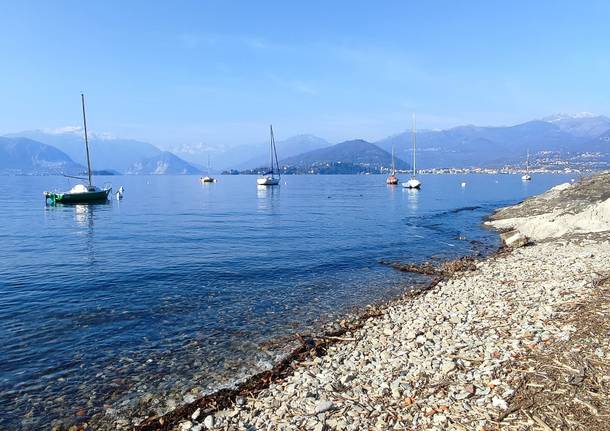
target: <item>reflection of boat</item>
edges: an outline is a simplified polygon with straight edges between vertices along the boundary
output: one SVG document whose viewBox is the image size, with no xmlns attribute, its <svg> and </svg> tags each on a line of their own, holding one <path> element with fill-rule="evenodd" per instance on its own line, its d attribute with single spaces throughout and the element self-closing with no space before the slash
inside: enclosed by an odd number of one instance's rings
<svg viewBox="0 0 610 431">
<path fill-rule="evenodd" d="M 210 174 L 210 157 L 208 153 L 208 160 L 207 175 L 203 177 L 199 178 L 202 183 L 211 183 L 215 182 L 215 180 Z"/>
<path fill-rule="evenodd" d="M 529 181 L 532 179 L 530 175 L 529 174 L 529 160 L 530 156 L 529 154 L 529 150 L 527 151 L 526 168 L 526 173 L 520 178 L 524 181 Z"/>
<path fill-rule="evenodd" d="M 280 187 L 270 187 L 263 185 L 256 185 L 257 201 L 257 210 L 265 212 L 270 211 L 275 212 L 278 210 L 279 202 L 279 197 L 281 189 Z"/>
<path fill-rule="evenodd" d="M 416 177 L 416 131 L 415 114 L 413 114 L 412 121 L 412 140 L 413 146 L 412 173 L 412 177 L 406 182 L 402 183 L 402 186 L 409 189 L 418 189 L 421 187 L 421 183 Z"/>
<path fill-rule="evenodd" d="M 418 201 L 420 193 L 419 193 L 417 189 L 407 189 L 405 190 L 407 197 L 408 208 L 412 211 L 417 211 L 418 209 Z"/>
<path fill-rule="evenodd" d="M 394 146 L 392 146 L 392 168 L 391 175 L 388 176 L 386 180 L 386 184 L 390 185 L 394 185 L 398 184 L 399 181 L 395 174 L 396 174 L 395 166 L 394 151 Z"/>
<path fill-rule="evenodd" d="M 280 180 L 280 175 L 279 166 L 272 125 L 270 125 L 270 170 L 257 179 L 257 184 L 263 186 L 269 186 L 278 185 Z M 277 172 L 277 178 L 275 175 Z"/>
<path fill-rule="evenodd" d="M 92 184 L 91 166 L 87 132 L 84 94 L 81 94 L 85 143 L 86 149 L 87 165 L 88 185 L 78 184 L 68 191 L 64 193 L 48 192 L 44 192 L 45 200 L 50 200 L 53 204 L 57 203 L 70 204 L 83 204 L 107 201 L 111 187 L 106 187 L 102 189 Z"/>
</svg>

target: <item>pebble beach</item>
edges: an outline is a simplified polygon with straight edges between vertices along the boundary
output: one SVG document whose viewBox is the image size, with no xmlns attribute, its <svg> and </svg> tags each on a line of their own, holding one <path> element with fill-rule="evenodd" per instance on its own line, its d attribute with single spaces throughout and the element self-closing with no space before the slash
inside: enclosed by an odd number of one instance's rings
<svg viewBox="0 0 610 431">
<path fill-rule="evenodd" d="M 139 419 L 136 429 L 206 430 L 478 430 L 515 429 L 603 429 L 610 413 L 607 397 L 598 394 L 610 393 L 610 343 L 606 324 L 610 297 L 607 293 L 610 270 L 610 228 L 605 193 L 610 177 L 607 173 L 573 185 L 567 184 L 525 202 L 517 212 L 514 207 L 497 211 L 487 223 L 502 230 L 506 247 L 500 252 L 439 280 L 426 289 L 409 293 L 383 307 L 378 314 L 365 318 L 360 326 L 336 336 L 322 349 L 314 349 L 301 359 L 290 361 L 281 376 L 261 382 L 259 387 L 232 391 L 219 403 L 210 398 L 195 401 L 172 415 Z M 521 231 L 531 232 L 531 217 L 545 217 L 547 235 L 538 231 L 534 240 Z M 564 214 L 577 221 L 579 211 L 594 219 L 592 223 L 551 227 L 553 222 L 566 224 Z M 561 378 L 552 373 L 566 372 Z M 596 318 L 607 317 L 592 325 Z"/>
<path fill-rule="evenodd" d="M 599 274 L 607 270 L 610 259 L 610 242 L 591 242 L 582 245 L 569 242 L 543 244 L 519 249 L 507 255 L 480 263 L 474 273 L 461 275 L 440 284 L 424 295 L 388 307 L 383 317 L 370 321 L 359 331 L 346 334 L 346 341 L 333 345 L 325 356 L 296 365 L 293 375 L 281 382 L 276 382 L 255 397 L 239 399 L 234 407 L 203 418 L 203 425 L 185 421 L 178 426 L 180 430 L 214 428 L 223 429 L 348 430 L 371 429 L 491 429 L 503 423 L 498 418 L 507 410 L 516 388 L 514 372 L 507 364 L 543 344 L 570 338 L 575 328 L 555 320 L 558 307 L 565 302 L 576 301 L 589 294 Z M 610 360 L 610 349 L 599 351 L 599 357 Z"/>
</svg>

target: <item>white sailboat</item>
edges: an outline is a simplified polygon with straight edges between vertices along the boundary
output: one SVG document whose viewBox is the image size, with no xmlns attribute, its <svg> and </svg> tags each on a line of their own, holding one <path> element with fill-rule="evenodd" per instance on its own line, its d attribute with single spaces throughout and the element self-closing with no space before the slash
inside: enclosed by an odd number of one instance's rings
<svg viewBox="0 0 610 431">
<path fill-rule="evenodd" d="M 271 186 L 278 185 L 280 180 L 280 173 L 279 166 L 272 125 L 270 125 L 270 170 L 261 175 L 257 180 L 257 184 L 263 186 Z"/>
<path fill-rule="evenodd" d="M 410 179 L 406 182 L 402 183 L 402 187 L 410 189 L 418 189 L 421 187 L 421 183 L 416 177 L 416 121 L 415 114 L 413 114 L 412 119 L 412 142 L 413 146 L 412 169 L 412 175 Z"/>
<path fill-rule="evenodd" d="M 526 173 L 520 178 L 524 181 L 529 181 L 532 179 L 530 175 L 529 174 L 529 157 L 530 159 L 529 148 L 527 152 L 526 167 Z"/>
<path fill-rule="evenodd" d="M 211 183 L 215 182 L 215 180 L 210 174 L 210 157 L 208 153 L 208 158 L 207 175 L 203 177 L 200 179 L 202 183 Z"/>
</svg>

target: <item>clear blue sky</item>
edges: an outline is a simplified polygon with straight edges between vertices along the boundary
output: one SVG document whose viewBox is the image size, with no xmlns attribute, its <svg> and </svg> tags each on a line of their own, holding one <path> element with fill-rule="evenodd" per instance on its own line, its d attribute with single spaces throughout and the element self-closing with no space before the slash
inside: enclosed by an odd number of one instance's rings
<svg viewBox="0 0 610 431">
<path fill-rule="evenodd" d="M 312 133 L 334 141 L 357 137 L 376 139 L 409 128 L 410 112 L 416 111 L 422 128 L 442 128 L 462 124 L 496 125 L 516 123 L 558 112 L 588 111 L 610 115 L 610 1 L 355 1 L 140 1 L 0 1 L 0 133 L 80 124 L 79 91 L 86 92 L 92 130 L 148 141 L 163 147 L 201 142 L 217 145 L 235 145 L 266 140 L 267 126 L 272 121 L 280 139 L 299 133 Z"/>
</svg>

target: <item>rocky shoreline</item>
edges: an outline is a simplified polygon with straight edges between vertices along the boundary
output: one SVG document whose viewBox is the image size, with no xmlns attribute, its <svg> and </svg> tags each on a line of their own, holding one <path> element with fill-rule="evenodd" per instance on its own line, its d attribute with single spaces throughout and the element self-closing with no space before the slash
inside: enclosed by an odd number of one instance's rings
<svg viewBox="0 0 610 431">
<path fill-rule="evenodd" d="M 488 223 L 502 231 L 505 242 L 516 248 L 455 270 L 450 277 L 436 280 L 427 288 L 408 295 L 362 317 L 358 322 L 346 322 L 326 339 L 302 339 L 301 346 L 274 369 L 254 377 L 236 389 L 228 389 L 185 405 L 162 417 L 149 417 L 138 423 L 136 429 L 202 430 L 207 429 L 281 430 L 438 429 L 471 430 L 514 429 L 602 429 L 610 411 L 607 400 L 594 394 L 610 394 L 610 341 L 594 331 L 604 325 L 592 325 L 583 339 L 580 329 L 587 321 L 572 320 L 575 306 L 585 317 L 590 309 L 590 319 L 608 310 L 607 280 L 610 273 L 610 219 L 609 206 L 610 174 L 603 174 L 572 185 L 563 185 L 514 207 L 496 211 Z M 575 388 L 560 389 L 541 377 L 558 367 L 580 375 L 580 387 L 596 384 L 569 398 Z M 580 340 L 577 358 L 591 358 L 584 364 L 560 355 L 570 350 L 571 340 Z M 542 409 L 535 398 L 548 400 Z M 553 406 L 554 399 L 561 399 L 561 406 Z"/>
</svg>

